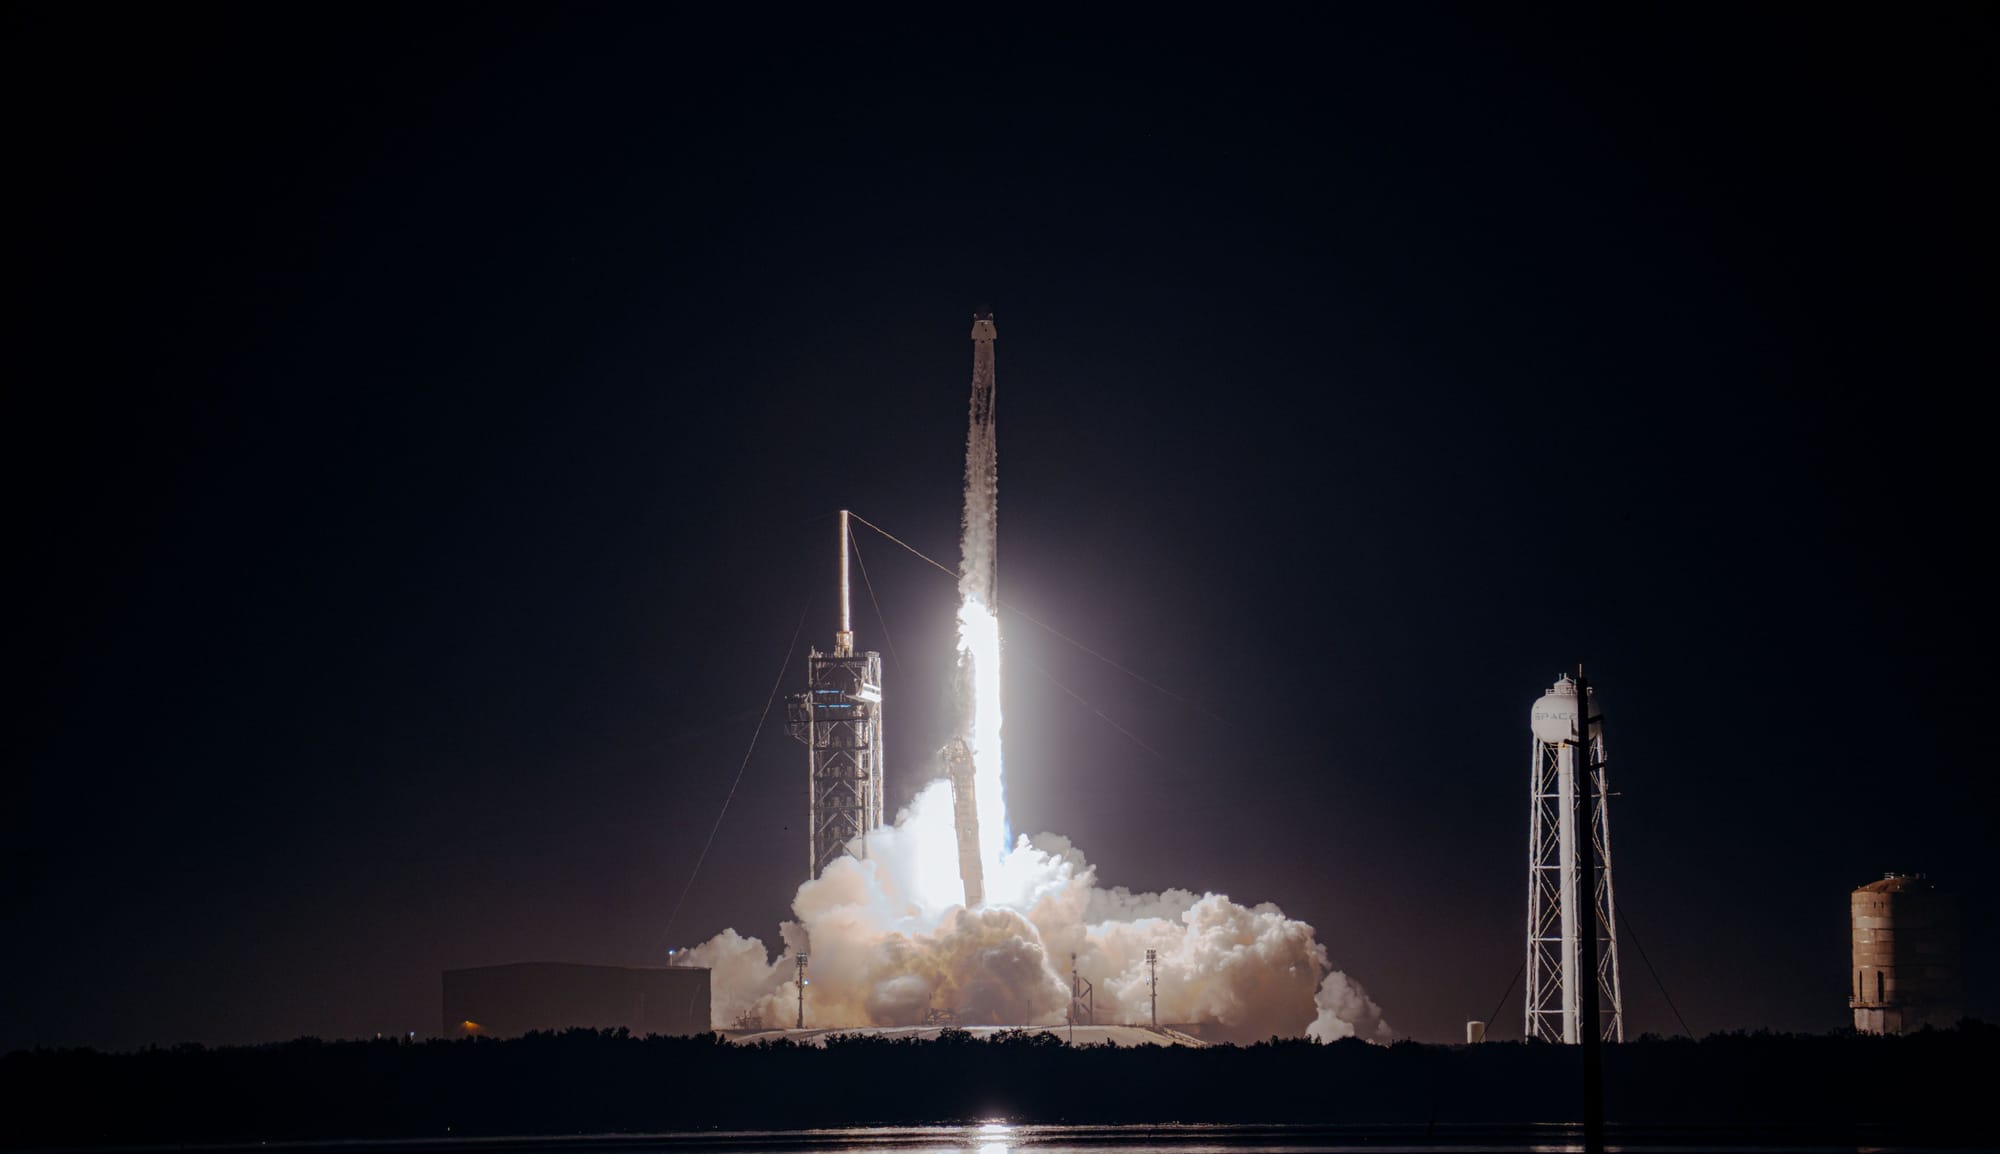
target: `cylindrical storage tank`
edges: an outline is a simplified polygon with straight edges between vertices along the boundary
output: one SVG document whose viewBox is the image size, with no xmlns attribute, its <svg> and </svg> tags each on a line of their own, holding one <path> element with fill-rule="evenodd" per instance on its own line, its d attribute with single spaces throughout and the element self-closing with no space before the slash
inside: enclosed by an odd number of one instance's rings
<svg viewBox="0 0 2000 1154">
<path fill-rule="evenodd" d="M 1893 874 L 1853 890 L 1850 901 L 1851 928 L 1850 999 L 1856 1032 L 1900 1035 L 1929 1026 L 1944 1028 L 1955 1024 L 1963 1012 L 1960 966 L 1960 925 L 1956 901 L 1920 874 Z"/>
<path fill-rule="evenodd" d="M 1473 1044 L 1484 1043 L 1487 1023 L 1479 1020 L 1469 1020 L 1466 1024 L 1466 1044 Z"/>
</svg>

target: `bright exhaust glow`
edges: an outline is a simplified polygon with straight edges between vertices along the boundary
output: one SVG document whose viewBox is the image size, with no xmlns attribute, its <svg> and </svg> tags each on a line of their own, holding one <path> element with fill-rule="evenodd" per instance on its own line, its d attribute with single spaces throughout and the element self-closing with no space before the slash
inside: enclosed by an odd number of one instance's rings
<svg viewBox="0 0 2000 1154">
<path fill-rule="evenodd" d="M 970 666 L 972 710 L 967 738 L 975 764 L 975 796 L 978 812 L 980 858 L 990 874 L 996 872 L 1010 846 L 1010 829 L 1006 811 L 1002 747 L 1001 652 L 998 621 L 993 612 L 976 598 L 967 597 L 959 609 L 959 653 Z"/>
</svg>

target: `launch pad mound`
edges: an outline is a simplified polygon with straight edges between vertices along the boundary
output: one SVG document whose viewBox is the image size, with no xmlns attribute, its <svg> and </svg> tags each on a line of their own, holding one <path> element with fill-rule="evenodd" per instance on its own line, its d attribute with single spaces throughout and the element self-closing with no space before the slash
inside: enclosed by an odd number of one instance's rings
<svg viewBox="0 0 2000 1154">
<path fill-rule="evenodd" d="M 823 1048 L 830 1037 L 863 1037 L 934 1042 L 947 1028 L 984 1042 L 1006 1033 L 1047 1034 L 1078 1046 L 1114 1044 L 1119 1047 L 1155 1046 L 1205 1048 L 1209 1043 L 1175 1029 L 1125 1025 L 1079 1026 L 1072 1028 L 1066 1026 L 1032 1027 L 974 1026 L 960 1027 L 921 1026 L 744 1030 L 720 1030 L 726 1040 L 742 1046 L 781 1041 Z"/>
</svg>

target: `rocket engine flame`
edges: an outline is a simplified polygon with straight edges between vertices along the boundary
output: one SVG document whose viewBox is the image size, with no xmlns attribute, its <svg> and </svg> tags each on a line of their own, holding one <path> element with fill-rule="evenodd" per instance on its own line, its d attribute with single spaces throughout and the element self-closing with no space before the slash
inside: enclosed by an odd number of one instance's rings
<svg viewBox="0 0 2000 1154">
<path fill-rule="evenodd" d="M 966 600 L 959 609 L 958 647 L 962 664 L 967 666 L 970 715 L 965 736 L 972 755 L 981 862 L 989 874 L 997 868 L 1010 847 L 1010 825 L 1005 807 L 1000 678 L 1001 651 L 998 620 L 989 608 L 975 600 Z"/>
</svg>

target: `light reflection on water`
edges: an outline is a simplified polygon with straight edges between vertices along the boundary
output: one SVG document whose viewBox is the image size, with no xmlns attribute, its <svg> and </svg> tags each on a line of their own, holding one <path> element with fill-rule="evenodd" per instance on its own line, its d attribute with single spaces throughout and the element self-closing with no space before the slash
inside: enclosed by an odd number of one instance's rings
<svg viewBox="0 0 2000 1154">
<path fill-rule="evenodd" d="M 990 1120 L 975 1125 L 863 1128 L 659 1135 L 652 1139 L 617 1138 L 620 1154 L 687 1154 L 714 1149 L 735 1154 L 1109 1154 L 1161 1151 L 1180 1154 L 1566 1154 L 1583 1150 L 1579 1129 L 1567 1124 L 1535 1126 L 1346 1126 L 1138 1125 L 1114 1126 L 1022 1125 Z M 1648 1130 L 1609 1135 L 1606 1151 L 1634 1154 L 1717 1154 L 1721 1151 L 1754 1151 L 1760 1154 L 1853 1154 L 1860 1146 L 1773 1137 L 1751 1144 L 1730 1133 L 1680 1130 Z M 1864 1148 L 1882 1154 L 1902 1154 L 1915 1148 L 1889 1145 Z"/>
</svg>

